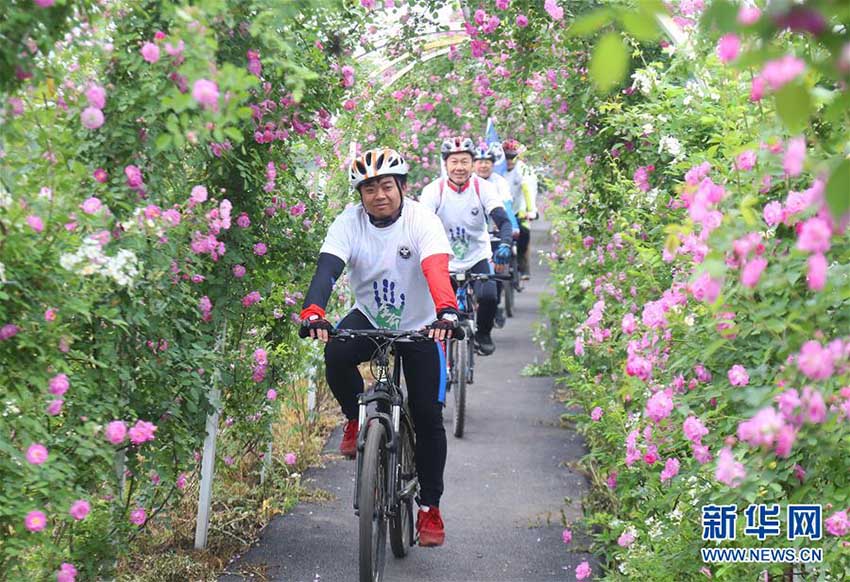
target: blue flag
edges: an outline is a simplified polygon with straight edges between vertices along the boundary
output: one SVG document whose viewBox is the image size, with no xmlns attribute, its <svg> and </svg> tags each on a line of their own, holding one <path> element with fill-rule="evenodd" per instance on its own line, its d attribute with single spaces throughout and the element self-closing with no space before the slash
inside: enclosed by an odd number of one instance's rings
<svg viewBox="0 0 850 582">
<path fill-rule="evenodd" d="M 501 143 L 501 142 L 492 119 L 488 117 L 487 125 L 485 135 L 485 139 L 488 146 L 496 142 Z M 507 170 L 505 158 L 503 153 L 500 153 L 494 163 L 494 169 L 498 174 L 503 175 L 505 174 Z"/>
</svg>

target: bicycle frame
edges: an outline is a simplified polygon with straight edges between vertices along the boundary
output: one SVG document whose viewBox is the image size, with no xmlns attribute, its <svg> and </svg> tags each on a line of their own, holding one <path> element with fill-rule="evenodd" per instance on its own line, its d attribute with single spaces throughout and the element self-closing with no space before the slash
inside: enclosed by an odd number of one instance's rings
<svg viewBox="0 0 850 582">
<path fill-rule="evenodd" d="M 400 389 L 401 381 L 401 357 L 399 351 L 392 348 L 398 339 L 382 338 L 376 335 L 369 338 L 376 342 L 376 350 L 371 360 L 373 367 L 379 371 L 372 389 L 360 394 L 358 417 L 360 429 L 357 440 L 357 478 L 355 482 L 354 503 L 355 514 L 359 515 L 358 501 L 360 494 L 363 454 L 369 424 L 375 420 L 384 426 L 387 436 L 388 467 L 392 469 L 390 484 L 398 483 L 400 434 L 401 423 L 405 422 L 410 435 L 415 434 L 404 404 L 404 397 Z M 388 515 L 394 515 L 393 511 L 400 499 L 406 498 L 414 493 L 418 484 L 418 477 L 408 482 L 402 490 L 398 489 L 394 486 L 388 488 Z M 392 374 L 388 374 L 390 352 L 393 351 L 393 367 Z M 374 403 L 373 410 L 368 408 Z M 400 333 L 399 338 L 404 338 Z"/>
</svg>

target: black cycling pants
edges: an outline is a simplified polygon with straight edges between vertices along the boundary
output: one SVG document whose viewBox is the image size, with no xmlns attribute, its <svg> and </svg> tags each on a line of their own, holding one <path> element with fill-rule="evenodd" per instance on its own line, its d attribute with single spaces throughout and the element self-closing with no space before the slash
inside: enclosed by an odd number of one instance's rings
<svg viewBox="0 0 850 582">
<path fill-rule="evenodd" d="M 443 410 L 446 386 L 446 361 L 442 346 L 437 342 L 421 343 L 397 343 L 395 347 L 401 355 L 408 394 L 408 401 L 416 435 L 416 464 L 421 486 L 420 499 L 422 505 L 438 506 L 443 492 L 443 475 L 446 461 L 447 445 L 445 430 L 443 424 Z M 364 391 L 364 382 L 357 365 L 369 361 L 375 350 L 375 343 L 366 337 L 342 342 L 329 342 L 325 349 L 326 379 L 345 416 L 351 420 L 358 418 L 358 406 L 357 395 Z M 337 326 L 341 329 L 374 329 L 372 325 L 363 313 L 355 309 L 345 316 Z"/>
<path fill-rule="evenodd" d="M 490 334 L 494 325 L 494 321 L 497 309 L 498 302 L 497 281 L 492 279 L 485 281 L 477 281 L 473 282 L 473 289 L 478 303 L 477 320 L 477 329 L 483 333 Z M 489 260 L 483 259 L 470 268 L 469 271 L 474 273 L 489 274 L 493 273 Z"/>
<path fill-rule="evenodd" d="M 530 274 L 529 245 L 530 247 L 530 231 L 527 223 L 520 222 L 520 233 L 517 242 L 517 250 L 518 270 L 524 274 Z"/>
</svg>

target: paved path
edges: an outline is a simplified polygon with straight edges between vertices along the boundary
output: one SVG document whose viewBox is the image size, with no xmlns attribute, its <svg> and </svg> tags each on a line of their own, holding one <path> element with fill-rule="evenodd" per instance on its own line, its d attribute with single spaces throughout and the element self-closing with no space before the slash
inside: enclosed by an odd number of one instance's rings
<svg viewBox="0 0 850 582">
<path fill-rule="evenodd" d="M 461 440 L 451 436 L 451 403 L 444 413 L 449 442 L 444 494 L 441 503 L 448 538 L 443 548 L 413 548 L 407 558 L 397 561 L 388 550 L 385 581 L 479 582 L 573 580 L 575 568 L 587 555 L 569 552 L 561 538 L 563 513 L 570 522 L 579 517 L 578 501 L 586 487 L 583 479 L 562 464 L 581 457 L 582 445 L 578 435 L 557 426 L 563 407 L 552 399 L 553 379 L 520 377 L 524 365 L 544 357 L 530 339 L 541 293 L 547 293 L 545 270 L 538 266 L 525 291 L 518 296 L 516 316 L 501 330 L 495 330 L 496 353 L 491 357 L 476 359 L 476 380 L 468 395 L 466 433 Z M 352 507 L 354 464 L 329 454 L 326 467 L 307 472 L 308 485 L 326 490 L 337 496 L 332 502 L 298 504 L 290 513 L 276 518 L 267 528 L 260 542 L 229 568 L 221 582 L 244 580 L 238 572 L 242 563 L 264 563 L 271 580 L 293 582 L 345 582 L 357 580 L 357 523 Z M 547 236 L 546 225 L 539 223 L 532 237 L 541 242 Z M 327 445 L 326 452 L 336 451 L 340 436 L 338 428 Z M 575 500 L 567 506 L 565 497 Z"/>
</svg>

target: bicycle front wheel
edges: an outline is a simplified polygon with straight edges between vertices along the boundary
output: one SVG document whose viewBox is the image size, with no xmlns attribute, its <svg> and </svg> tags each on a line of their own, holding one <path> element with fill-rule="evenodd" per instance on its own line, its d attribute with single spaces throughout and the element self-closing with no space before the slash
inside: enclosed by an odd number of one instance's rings
<svg viewBox="0 0 850 582">
<path fill-rule="evenodd" d="M 373 422 L 368 428 L 360 476 L 359 521 L 359 582 L 381 582 L 386 558 L 386 539 L 387 529 L 386 512 L 387 452 L 386 448 L 387 438 L 384 426 L 379 422 Z"/>
<path fill-rule="evenodd" d="M 463 436 L 465 420 L 467 383 L 468 378 L 469 356 L 469 351 L 467 347 L 472 340 L 471 337 L 467 337 L 463 342 L 458 342 L 457 357 L 455 364 L 457 372 L 456 377 L 457 380 L 452 389 L 454 402 L 453 419 L 453 433 L 455 437 L 460 438 Z"/>
<path fill-rule="evenodd" d="M 389 529 L 390 545 L 395 558 L 402 558 L 406 556 L 414 542 L 413 503 L 415 492 L 415 487 L 410 493 L 400 497 L 393 516 L 389 519 Z M 416 477 L 413 436 L 409 433 L 407 422 L 401 422 L 399 434 L 399 448 L 397 474 L 396 482 L 390 484 L 401 492 L 405 492 Z"/>
</svg>

